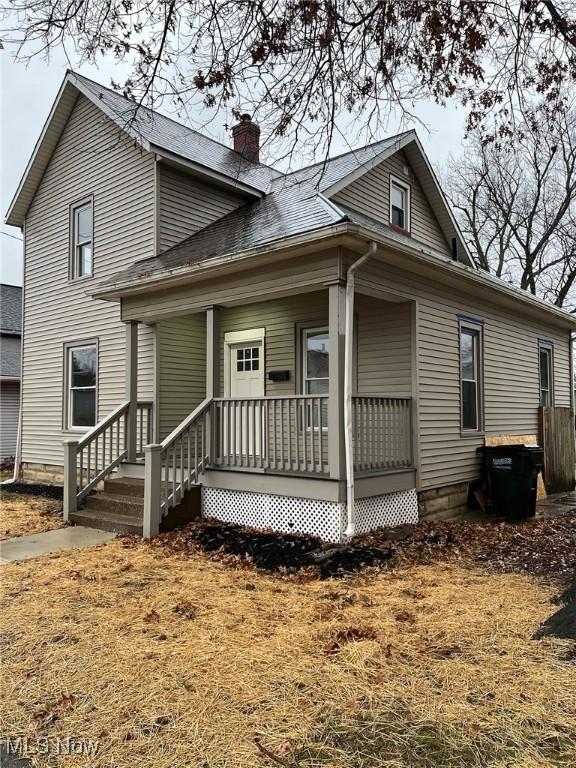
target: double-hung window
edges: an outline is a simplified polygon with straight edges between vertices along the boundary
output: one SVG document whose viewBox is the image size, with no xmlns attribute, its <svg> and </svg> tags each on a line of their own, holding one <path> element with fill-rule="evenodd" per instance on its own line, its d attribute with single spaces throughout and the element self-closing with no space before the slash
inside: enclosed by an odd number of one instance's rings
<svg viewBox="0 0 576 768">
<path fill-rule="evenodd" d="M 327 395 L 329 391 L 329 335 L 328 328 L 307 328 L 302 330 L 302 387 L 304 395 Z M 306 416 L 306 428 L 312 427 L 316 429 L 321 425 L 323 430 L 327 429 L 327 402 L 323 402 L 319 408 L 312 405 L 308 406 Z"/>
<path fill-rule="evenodd" d="M 318 328 L 314 329 L 306 329 L 302 332 L 304 336 L 303 343 L 303 393 L 312 395 L 321 394 L 328 394 L 329 388 L 329 336 L 327 328 Z"/>
<path fill-rule="evenodd" d="M 66 425 L 68 429 L 76 429 L 81 430 L 89 428 L 96 424 L 97 407 L 97 346 L 95 342 L 66 346 L 66 370 L 67 402 Z"/>
<path fill-rule="evenodd" d="M 70 277 L 74 279 L 91 276 L 93 272 L 93 202 L 91 198 L 71 207 L 71 245 L 70 268 Z"/>
<path fill-rule="evenodd" d="M 390 178 L 390 223 L 395 226 L 405 230 L 410 230 L 410 186 L 393 177 Z"/>
<path fill-rule="evenodd" d="M 540 405 L 547 407 L 553 406 L 553 349 L 552 344 L 540 341 L 539 344 L 539 370 L 540 392 Z"/>
<path fill-rule="evenodd" d="M 460 323 L 460 372 L 461 394 L 461 427 L 463 431 L 479 431 L 482 427 L 482 327 L 469 324 Z"/>
</svg>

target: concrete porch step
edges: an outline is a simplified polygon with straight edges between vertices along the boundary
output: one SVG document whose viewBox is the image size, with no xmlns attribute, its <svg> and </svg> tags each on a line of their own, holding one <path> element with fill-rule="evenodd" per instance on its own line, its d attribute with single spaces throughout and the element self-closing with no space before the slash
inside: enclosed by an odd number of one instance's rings
<svg viewBox="0 0 576 768">
<path fill-rule="evenodd" d="M 124 497 L 131 497 L 143 499 L 144 495 L 144 480 L 139 478 L 125 477 L 107 478 L 104 482 L 104 493 L 108 494 L 117 495 Z"/>
<path fill-rule="evenodd" d="M 132 462 L 123 461 L 118 465 L 117 472 L 115 479 L 141 479 L 143 482 L 145 469 L 144 460 Z"/>
<path fill-rule="evenodd" d="M 133 496 L 128 496 L 103 492 L 98 492 L 87 497 L 86 502 L 86 508 L 98 512 L 103 512 L 122 515 L 128 517 L 134 517 L 142 519 L 143 513 L 143 499 Z"/>
<path fill-rule="evenodd" d="M 142 535 L 142 518 L 126 515 L 87 508 L 85 508 L 75 512 L 70 515 L 70 521 L 77 525 L 107 531 L 119 533 L 132 533 Z"/>
</svg>

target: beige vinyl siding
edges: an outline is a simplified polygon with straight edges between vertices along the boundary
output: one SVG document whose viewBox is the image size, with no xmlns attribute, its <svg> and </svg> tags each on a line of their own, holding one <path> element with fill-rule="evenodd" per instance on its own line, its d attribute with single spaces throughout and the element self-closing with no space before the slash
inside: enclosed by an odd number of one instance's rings
<svg viewBox="0 0 576 768">
<path fill-rule="evenodd" d="M 25 326 L 23 372 L 23 462 L 58 465 L 62 462 L 62 440 L 70 434 L 63 431 L 64 343 L 98 338 L 98 419 L 104 417 L 125 399 L 125 326 L 120 320 L 120 304 L 93 300 L 86 295 L 99 282 L 136 260 L 154 255 L 154 163 L 152 155 L 141 152 L 88 100 L 80 95 L 26 217 L 25 238 Z M 68 278 L 69 260 L 69 205 L 93 194 L 94 206 L 94 277 L 71 282 Z M 139 398 L 153 398 L 153 330 L 142 325 L 139 329 Z"/>
<path fill-rule="evenodd" d="M 418 357 L 421 487 L 429 488 L 470 480 L 479 475 L 479 462 L 476 448 L 484 443 L 484 435 L 461 433 L 460 424 L 459 331 L 458 315 L 462 314 L 484 321 L 484 393 L 486 434 L 536 434 L 538 427 L 538 338 L 546 338 L 554 341 L 555 383 L 555 404 L 569 405 L 569 334 L 550 325 L 474 297 L 393 265 L 380 263 L 374 260 L 363 267 L 356 279 L 360 290 L 363 284 L 370 291 L 377 285 L 414 296 L 418 303 L 417 353 Z"/>
<path fill-rule="evenodd" d="M 300 363 L 297 359 L 297 330 L 304 326 L 328 326 L 328 291 L 324 290 L 240 307 L 227 308 L 222 311 L 221 336 L 222 349 L 224 344 L 224 336 L 227 332 L 247 330 L 253 328 L 265 328 L 265 392 L 266 396 L 296 394 L 301 392 L 299 379 Z M 289 370 L 290 380 L 282 382 L 272 382 L 267 379 L 270 370 Z M 224 393 L 224 366 L 222 366 L 220 391 Z"/>
<path fill-rule="evenodd" d="M 357 390 L 359 395 L 386 395 L 400 397 L 407 397 L 412 395 L 411 361 L 411 307 L 409 302 L 397 303 L 387 302 L 363 295 L 358 295 L 355 301 L 357 357 Z"/>
<path fill-rule="evenodd" d="M 298 335 L 304 327 L 328 326 L 328 291 L 324 290 L 270 301 L 223 309 L 221 313 L 221 344 L 220 394 L 224 394 L 224 339 L 227 332 L 265 328 L 265 390 L 267 396 L 301 393 L 301 361 L 298 357 L 299 345 Z M 358 391 L 362 394 L 384 394 L 407 396 L 411 391 L 410 362 L 410 304 L 392 304 L 360 295 L 357 302 L 358 374 Z M 163 438 L 205 397 L 205 313 L 174 319 L 161 321 L 157 324 L 160 416 L 160 431 Z M 274 370 L 289 370 L 289 380 L 284 382 L 270 382 L 267 374 Z"/>
<path fill-rule="evenodd" d="M 158 375 L 159 428 L 161 441 L 206 398 L 206 317 L 205 313 L 200 313 L 157 323 Z"/>
<path fill-rule="evenodd" d="M 159 162 L 158 166 L 159 182 L 159 246 L 161 251 L 172 246 L 221 217 L 245 202 L 242 197 L 215 186 L 211 186 Z"/>
<path fill-rule="evenodd" d="M 241 304 L 257 299 L 265 300 L 281 293 L 315 290 L 327 282 L 340 277 L 339 264 L 336 251 L 332 250 L 282 261 L 275 264 L 262 264 L 254 269 L 245 268 L 234 273 L 204 280 L 194 280 L 180 286 L 122 298 L 122 319 L 158 319 L 197 311 L 208 304 L 223 305 L 230 303 Z"/>
<path fill-rule="evenodd" d="M 414 173 L 404 153 L 400 151 L 382 162 L 333 196 L 335 204 L 341 203 L 374 219 L 385 224 L 390 224 L 390 173 L 410 185 L 410 231 L 414 239 L 443 253 L 450 254 L 451 249 Z M 404 168 L 408 168 L 408 175 L 404 173 Z"/>
<path fill-rule="evenodd" d="M 16 453 L 19 413 L 20 395 L 20 382 L 13 382 L 5 381 L 0 383 L 0 459 L 5 459 L 14 457 Z"/>
</svg>

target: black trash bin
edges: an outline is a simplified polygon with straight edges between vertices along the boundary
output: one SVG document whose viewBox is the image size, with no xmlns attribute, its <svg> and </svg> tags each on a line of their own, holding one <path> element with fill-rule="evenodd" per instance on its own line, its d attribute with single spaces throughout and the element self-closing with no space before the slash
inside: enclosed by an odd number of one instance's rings
<svg viewBox="0 0 576 768">
<path fill-rule="evenodd" d="M 499 515 L 512 519 L 519 519 L 535 516 L 537 495 L 537 480 L 543 464 L 543 450 L 539 447 L 531 447 L 520 444 L 505 446 L 486 446 L 479 449 L 482 453 L 485 473 L 487 477 L 488 499 L 490 509 Z"/>
</svg>

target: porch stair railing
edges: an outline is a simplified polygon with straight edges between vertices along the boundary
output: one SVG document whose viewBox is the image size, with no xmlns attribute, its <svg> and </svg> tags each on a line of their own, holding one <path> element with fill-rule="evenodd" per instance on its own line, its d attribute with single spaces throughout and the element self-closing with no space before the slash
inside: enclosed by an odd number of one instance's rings
<svg viewBox="0 0 576 768">
<path fill-rule="evenodd" d="M 64 444 L 64 520 L 77 510 L 78 504 L 128 456 L 128 432 L 130 401 L 125 401 L 90 430 L 81 439 L 69 438 Z M 142 455 L 144 447 L 152 439 L 152 402 L 143 401 L 137 404 L 136 417 L 133 427 L 135 432 L 136 457 Z"/>
<path fill-rule="evenodd" d="M 211 462 L 212 428 L 212 398 L 207 398 L 160 443 L 144 446 L 145 466 L 143 533 L 144 537 L 155 535 L 159 530 L 162 519 L 168 514 L 170 510 L 181 502 L 187 490 L 197 483 L 199 476 Z"/>
</svg>

